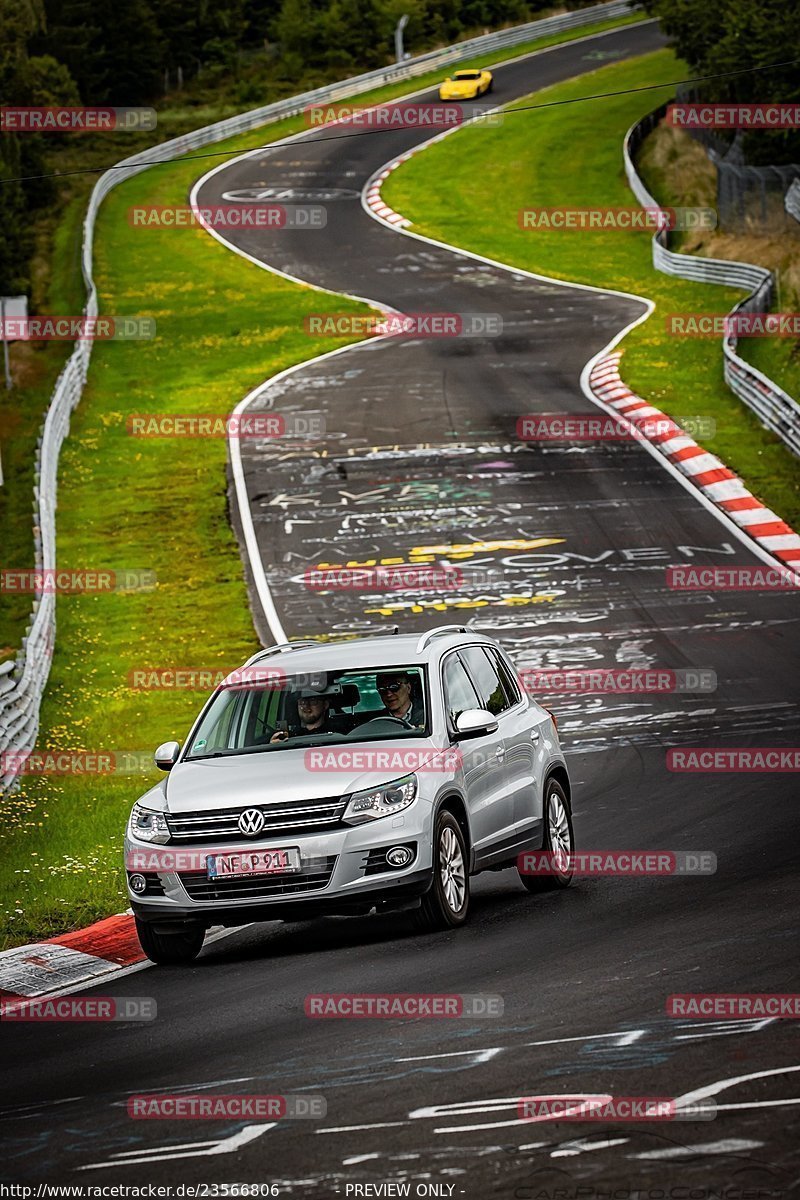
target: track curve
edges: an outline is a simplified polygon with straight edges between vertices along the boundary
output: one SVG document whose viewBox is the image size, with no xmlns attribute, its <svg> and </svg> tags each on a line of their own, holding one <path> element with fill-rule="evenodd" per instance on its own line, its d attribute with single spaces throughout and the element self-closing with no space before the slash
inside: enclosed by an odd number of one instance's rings
<svg viewBox="0 0 800 1200">
<path fill-rule="evenodd" d="M 252 187 L 340 189 L 355 193 L 330 205 L 327 233 L 242 234 L 236 248 L 273 269 L 406 311 L 498 312 L 504 319 L 500 338 L 368 342 L 301 368 L 260 390 L 251 405 L 324 414 L 329 434 L 316 453 L 242 444 L 242 466 L 255 542 L 279 619 L 290 636 L 345 633 L 396 622 L 408 629 L 472 616 L 526 667 L 655 665 L 712 668 L 719 679 L 714 694 L 555 699 L 575 787 L 576 825 L 581 847 L 708 849 L 718 856 L 716 875 L 662 880 L 588 879 L 566 893 L 535 900 L 505 871 L 476 881 L 473 922 L 461 933 L 411 937 L 402 917 L 249 928 L 207 948 L 194 968 L 152 970 L 118 982 L 114 994 L 154 995 L 161 1018 L 150 1027 L 20 1028 L 5 1060 L 16 1072 L 15 1092 L 2 1115 L 10 1146 L 9 1177 L 97 1183 L 276 1182 L 284 1195 L 345 1196 L 347 1184 L 435 1183 L 441 1196 L 573 1196 L 576 1189 L 739 1186 L 787 1189 L 797 1177 L 796 1096 L 796 1036 L 791 1021 L 681 1023 L 664 1017 L 665 996 L 673 992 L 792 991 L 797 944 L 791 928 L 798 840 L 792 776 L 678 776 L 665 768 L 666 745 L 797 745 L 797 602 L 791 595 L 672 593 L 663 584 L 668 563 L 752 564 L 751 552 L 639 446 L 607 443 L 584 449 L 524 447 L 513 436 L 517 415 L 534 411 L 591 411 L 579 383 L 583 363 L 643 311 L 640 300 L 543 281 L 409 240 L 369 219 L 357 197 L 374 168 L 420 136 L 411 131 L 331 143 L 310 136 L 237 161 L 206 177 L 196 193 L 203 204 Z M 413 610 L 421 597 L 317 596 L 302 587 L 303 568 L 317 562 L 426 555 L 496 573 L 454 608 Z M 329 1101 L 326 1120 L 262 1127 L 130 1122 L 124 1111 L 128 1091 L 321 1091 Z M 512 1098 L 537 1093 L 686 1094 L 709 1088 L 720 1107 L 717 1119 L 658 1126 L 516 1125 Z M 506 1004 L 503 1019 L 483 1022 L 313 1022 L 302 1014 L 307 992 L 499 992 Z M 592 68 L 590 38 L 496 69 L 498 103 Z M 634 56 L 662 44 L 650 23 L 602 36 L 604 50 Z"/>
</svg>

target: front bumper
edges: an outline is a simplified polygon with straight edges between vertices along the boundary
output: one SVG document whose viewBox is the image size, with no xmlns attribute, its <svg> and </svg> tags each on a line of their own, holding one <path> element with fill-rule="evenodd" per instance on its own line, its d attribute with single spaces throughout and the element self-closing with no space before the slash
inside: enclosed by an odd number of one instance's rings
<svg viewBox="0 0 800 1200">
<path fill-rule="evenodd" d="M 321 834 L 290 834 L 210 846 L 142 843 L 125 836 L 125 857 L 128 879 L 133 872 L 143 874 L 148 883 L 147 892 L 138 896 L 128 888 L 131 908 L 140 920 L 161 924 L 194 922 L 209 925 L 238 925 L 260 920 L 304 919 L 327 914 L 367 913 L 374 907 L 384 909 L 414 906 L 432 883 L 432 806 L 418 801 L 402 814 L 353 827 L 341 826 Z M 230 853 L 294 847 L 300 850 L 301 872 L 296 874 L 251 876 L 240 879 L 209 880 L 205 870 L 146 870 L 147 857 L 165 852 L 189 854 L 203 861 L 206 853 Z M 402 870 L 381 864 L 381 852 L 399 844 L 414 847 L 414 859 Z"/>
</svg>

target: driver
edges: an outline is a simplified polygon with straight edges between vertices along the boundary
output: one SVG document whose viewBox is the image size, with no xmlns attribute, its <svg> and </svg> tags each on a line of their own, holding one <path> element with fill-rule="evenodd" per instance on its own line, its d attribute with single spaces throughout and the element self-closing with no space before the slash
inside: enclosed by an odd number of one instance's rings
<svg viewBox="0 0 800 1200">
<path fill-rule="evenodd" d="M 298 723 L 290 726 L 288 730 L 279 730 L 270 739 L 271 743 L 279 742 L 292 737 L 303 736 L 309 734 L 321 734 L 335 732 L 329 719 L 330 698 L 312 690 L 308 690 L 301 693 L 297 700 L 298 718 Z"/>
<path fill-rule="evenodd" d="M 410 675 L 403 671 L 387 671 L 378 675 L 376 679 L 376 688 L 386 708 L 376 715 L 404 720 L 413 727 L 423 727 L 425 723 L 424 709 L 420 700 L 415 696 Z"/>
</svg>

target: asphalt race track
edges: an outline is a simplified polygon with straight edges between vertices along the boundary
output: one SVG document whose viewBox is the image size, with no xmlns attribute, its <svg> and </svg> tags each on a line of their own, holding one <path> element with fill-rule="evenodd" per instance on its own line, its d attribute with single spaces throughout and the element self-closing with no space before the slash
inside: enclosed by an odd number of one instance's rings
<svg viewBox="0 0 800 1200">
<path fill-rule="evenodd" d="M 269 187 L 302 201 L 329 194 L 327 230 L 225 235 L 255 259 L 301 279 L 409 312 L 494 313 L 503 317 L 500 337 L 375 340 L 310 365 L 265 388 L 252 407 L 324 416 L 327 434 L 309 446 L 243 442 L 243 466 L 259 548 L 282 623 L 290 637 L 352 633 L 398 623 L 402 631 L 468 619 L 508 647 L 520 668 L 656 666 L 713 670 L 718 688 L 707 694 L 552 697 L 571 766 L 578 847 L 710 851 L 718 857 L 716 874 L 678 878 L 589 878 L 544 899 L 528 895 L 508 870 L 475 880 L 471 921 L 460 933 L 416 937 L 403 916 L 248 928 L 209 945 L 195 965 L 129 974 L 106 992 L 157 998 L 159 1020 L 145 1025 L 21 1025 L 4 1039 L 5 1065 L 16 1074 L 2 1111 L 8 1178 L 66 1183 L 275 1183 L 283 1196 L 357 1196 L 351 1185 L 425 1184 L 428 1195 L 557 1200 L 607 1194 L 694 1198 L 786 1193 L 798 1184 L 800 1073 L 795 1024 L 778 1019 L 680 1021 L 665 1014 L 670 993 L 791 992 L 797 989 L 797 781 L 790 774 L 679 774 L 666 769 L 668 746 L 797 746 L 798 605 L 791 593 L 673 591 L 664 582 L 669 564 L 755 564 L 758 560 L 725 524 L 640 446 L 628 443 L 526 445 L 515 438 L 516 417 L 527 412 L 595 412 L 578 384 L 582 365 L 643 310 L 635 299 L 541 282 L 405 236 L 376 222 L 360 205 L 361 188 L 380 166 L 431 134 L 406 130 L 333 140 L 316 135 L 238 160 L 207 177 L 198 194 L 202 204 Z M 306 1093 L 325 1096 L 327 1117 L 275 1123 L 129 1120 L 125 1110 L 129 1093 Z M 308 1019 L 302 1005 L 308 992 L 497 993 L 505 1004 L 501 1019 L 340 1022 Z M 718 1103 L 716 1119 L 622 1124 L 517 1121 L 516 1098 L 543 1094 L 683 1097 L 700 1089 Z M 466 576 L 464 593 L 380 595 L 344 591 L 323 596 L 303 586 L 303 571 L 321 561 L 426 560 L 457 562 Z M 622 58 L 663 44 L 651 22 L 496 68 L 497 105 L 597 66 L 597 51 Z M 320 294 L 320 312 L 337 312 L 336 298 Z M 600 108 L 586 108 L 603 136 Z"/>
</svg>

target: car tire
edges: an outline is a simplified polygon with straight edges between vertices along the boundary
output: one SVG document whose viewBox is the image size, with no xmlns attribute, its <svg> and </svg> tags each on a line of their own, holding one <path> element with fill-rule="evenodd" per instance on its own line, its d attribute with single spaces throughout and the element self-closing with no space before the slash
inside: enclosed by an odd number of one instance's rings
<svg viewBox="0 0 800 1200">
<path fill-rule="evenodd" d="M 562 786 L 555 778 L 548 779 L 543 809 L 544 827 L 541 850 L 546 853 L 575 855 L 575 844 L 570 803 Z M 552 874 L 536 874 L 524 873 L 518 869 L 519 878 L 526 890 L 535 893 L 567 887 L 572 881 L 574 873 L 574 863 L 569 863 L 564 870 L 554 870 Z"/>
<path fill-rule="evenodd" d="M 152 925 L 135 918 L 135 926 L 139 942 L 144 953 L 155 963 L 163 965 L 185 964 L 195 959 L 202 948 L 206 931 L 203 926 L 189 926 L 183 931 L 172 933 L 157 933 Z"/>
<path fill-rule="evenodd" d="M 423 895 L 420 908 L 413 913 L 413 925 L 418 930 L 428 932 L 456 928 L 466 921 L 469 905 L 470 895 L 467 846 L 461 826 L 452 814 L 445 810 L 438 815 L 435 827 L 433 858 L 434 876 L 430 889 Z"/>
</svg>

